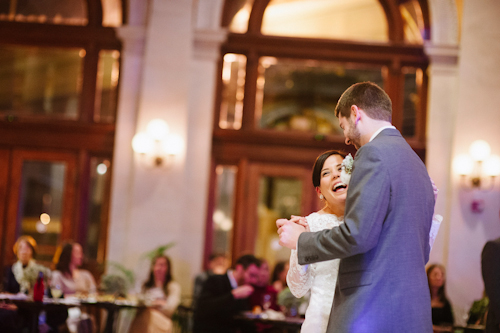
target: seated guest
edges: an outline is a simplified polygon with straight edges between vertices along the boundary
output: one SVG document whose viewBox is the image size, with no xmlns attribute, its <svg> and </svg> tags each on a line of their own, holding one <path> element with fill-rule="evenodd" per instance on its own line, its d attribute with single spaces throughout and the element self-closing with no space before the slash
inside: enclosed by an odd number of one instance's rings
<svg viewBox="0 0 500 333">
<path fill-rule="evenodd" d="M 44 274 L 45 285 L 47 285 L 47 281 L 51 275 L 51 271 L 44 266 L 37 264 L 34 258 L 36 257 L 37 243 L 33 237 L 24 235 L 18 238 L 18 239 L 14 245 L 13 250 L 18 259 L 12 266 L 7 268 L 4 277 L 3 291 L 6 292 L 15 294 L 21 292 L 27 294 L 33 287 L 40 271 Z"/>
<path fill-rule="evenodd" d="M 445 291 L 445 270 L 443 266 L 438 264 L 433 264 L 428 267 L 427 272 L 428 282 L 431 296 L 432 318 L 433 326 L 452 326 L 454 322 L 451 305 L 446 296 Z"/>
<path fill-rule="evenodd" d="M 163 332 L 167 333 L 172 332 L 172 316 L 180 303 L 181 293 L 180 285 L 172 279 L 172 272 L 170 259 L 164 255 L 159 255 L 152 259 L 150 272 L 148 280 L 144 283 L 142 293 L 148 308 L 138 312 L 130 328 L 130 332 L 136 332 L 159 333 Z"/>
<path fill-rule="evenodd" d="M 271 309 L 276 311 L 280 311 L 280 307 L 277 303 L 277 293 L 275 289 L 270 285 L 270 271 L 268 263 L 265 259 L 261 259 L 261 264 L 259 270 L 259 278 L 256 284 L 253 285 L 254 291 L 250 297 L 250 303 L 253 311 L 258 306 L 260 310 L 264 310 Z"/>
<path fill-rule="evenodd" d="M 194 322 L 193 333 L 235 333 L 238 329 L 234 316 L 240 312 L 250 310 L 249 297 L 255 289 L 251 286 L 258 283 L 260 262 L 254 255 L 242 255 L 236 262 L 233 270 L 228 270 L 226 274 L 222 275 L 211 275 L 204 284 L 194 312 Z M 244 331 L 248 331 L 249 328 L 238 327 Z"/>
<path fill-rule="evenodd" d="M 13 248 L 14 253 L 18 260 L 11 266 L 6 268 L 4 275 L 3 287 L 3 291 L 9 293 L 16 294 L 20 292 L 28 294 L 32 289 L 38 276 L 39 272 L 43 272 L 46 287 L 47 281 L 51 275 L 51 271 L 44 266 L 37 264 L 35 260 L 37 249 L 37 244 L 34 238 L 30 236 L 25 235 L 18 238 Z M 5 332 L 27 329 L 31 320 L 31 315 L 28 311 L 21 309 L 16 309 L 16 307 L 11 305 L 5 305 L 0 308 L 0 326 Z M 45 326 L 45 324 L 41 324 L 40 329 Z"/>
<path fill-rule="evenodd" d="M 72 242 L 68 242 L 63 245 L 59 255 L 57 252 L 53 260 L 56 264 L 56 269 L 53 273 L 51 284 L 52 287 L 56 286 L 60 287 L 64 295 L 69 295 L 77 293 L 88 294 L 96 293 L 96 283 L 94 278 L 88 270 L 79 269 L 83 262 L 83 251 L 80 244 Z"/>
<path fill-rule="evenodd" d="M 213 253 L 215 254 L 211 254 L 209 258 L 208 269 L 201 273 L 196 276 L 194 284 L 193 295 L 193 302 L 192 306 L 195 307 L 196 301 L 199 297 L 204 283 L 208 278 L 209 276 L 214 275 L 220 275 L 225 274 L 228 268 L 227 259 L 224 254 L 219 254 Z"/>
<path fill-rule="evenodd" d="M 278 294 L 282 291 L 284 290 L 287 285 L 286 277 L 287 277 L 289 266 L 289 262 L 287 261 L 281 261 L 276 264 L 272 275 L 271 283 L 273 287 L 277 292 Z"/>
<path fill-rule="evenodd" d="M 55 288 L 60 289 L 63 295 L 83 294 L 86 295 L 96 293 L 96 283 L 94 278 L 91 273 L 87 270 L 80 268 L 83 262 L 83 251 L 81 245 L 74 242 L 68 241 L 58 248 L 53 260 L 56 265 L 56 269 L 53 273 L 51 283 L 51 289 Z M 69 312 L 75 315 L 71 315 L 68 319 L 68 311 L 62 311 L 55 309 L 47 318 L 48 323 L 54 325 L 58 324 L 67 320 L 67 324 L 70 329 L 82 325 L 93 326 L 93 319 L 85 315 L 81 317 L 81 313 L 79 309 L 75 308 L 77 311 Z"/>
</svg>

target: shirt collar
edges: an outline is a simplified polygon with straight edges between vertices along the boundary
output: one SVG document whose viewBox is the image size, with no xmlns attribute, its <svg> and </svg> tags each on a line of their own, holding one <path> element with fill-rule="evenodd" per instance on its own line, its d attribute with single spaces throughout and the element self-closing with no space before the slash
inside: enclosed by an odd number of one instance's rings
<svg viewBox="0 0 500 333">
<path fill-rule="evenodd" d="M 238 284 L 235 278 L 234 277 L 233 272 L 232 270 L 228 270 L 227 273 L 227 275 L 229 279 L 231 285 L 233 289 L 237 288 L 238 286 Z"/>
<path fill-rule="evenodd" d="M 369 141 L 370 142 L 383 130 L 389 128 L 396 129 L 396 127 L 391 125 L 387 125 L 389 126 L 384 126 L 378 129 L 372 136 Z"/>
</svg>

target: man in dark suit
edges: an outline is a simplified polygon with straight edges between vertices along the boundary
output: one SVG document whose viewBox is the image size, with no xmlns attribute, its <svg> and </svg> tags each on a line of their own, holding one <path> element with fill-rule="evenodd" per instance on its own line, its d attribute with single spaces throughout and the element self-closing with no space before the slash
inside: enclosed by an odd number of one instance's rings
<svg viewBox="0 0 500 333">
<path fill-rule="evenodd" d="M 487 316 L 485 333 L 500 333 L 500 238 L 487 242 L 484 247 L 482 253 L 482 273 L 486 294 L 489 299 L 489 307 Z"/>
<path fill-rule="evenodd" d="M 258 283 L 260 260 L 252 255 L 243 255 L 237 260 L 233 270 L 228 270 L 226 275 L 212 275 L 207 279 L 203 285 L 202 290 L 194 311 L 194 322 L 193 333 L 236 333 L 237 327 L 234 316 L 240 312 L 250 310 L 249 297 L 255 289 L 250 285 Z"/>
<path fill-rule="evenodd" d="M 392 103 L 387 94 L 378 86 L 368 81 L 354 85 L 347 89 L 340 98 L 335 111 L 346 140 L 346 144 L 353 144 L 358 150 L 355 158 L 346 201 L 344 223 L 331 229 L 313 233 L 305 232 L 304 226 L 285 220 L 277 220 L 280 243 L 290 248 L 297 248 L 299 263 L 303 264 L 341 258 L 333 306 L 327 332 L 384 332 L 432 332 L 431 309 L 430 297 L 425 270 L 430 251 L 429 236 L 434 207 L 434 197 L 432 185 L 425 166 L 398 131 L 391 124 Z"/>
<path fill-rule="evenodd" d="M 208 269 L 199 274 L 195 278 L 193 293 L 193 301 L 192 306 L 196 308 L 196 303 L 202 291 L 203 285 L 208 278 L 212 275 L 219 275 L 226 274 L 228 267 L 228 262 L 225 254 L 219 253 L 213 253 L 209 256 Z"/>
</svg>

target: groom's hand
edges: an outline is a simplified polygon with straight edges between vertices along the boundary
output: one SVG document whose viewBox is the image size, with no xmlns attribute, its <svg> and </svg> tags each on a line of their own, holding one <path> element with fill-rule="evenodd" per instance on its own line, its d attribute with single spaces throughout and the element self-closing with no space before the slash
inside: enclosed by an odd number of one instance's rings
<svg viewBox="0 0 500 333">
<path fill-rule="evenodd" d="M 298 224 L 288 220 L 284 219 L 280 219 L 276 221 L 278 229 L 279 238 L 280 238 L 279 244 L 288 248 L 292 249 L 296 249 L 297 242 L 300 234 L 306 231 L 304 227 Z"/>
</svg>

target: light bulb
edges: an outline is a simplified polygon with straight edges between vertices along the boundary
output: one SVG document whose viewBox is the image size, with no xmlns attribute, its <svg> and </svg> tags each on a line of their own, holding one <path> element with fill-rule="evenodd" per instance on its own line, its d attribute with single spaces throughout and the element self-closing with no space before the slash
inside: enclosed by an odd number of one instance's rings
<svg viewBox="0 0 500 333">
<path fill-rule="evenodd" d="M 97 165 L 96 170 L 99 175 L 103 175 L 107 172 L 107 168 L 106 164 L 102 163 L 99 163 L 101 164 Z"/>
<path fill-rule="evenodd" d="M 165 152 L 169 155 L 176 155 L 180 154 L 183 148 L 183 141 L 181 137 L 177 135 L 171 134 L 162 142 L 162 145 Z"/>
<path fill-rule="evenodd" d="M 484 162 L 483 169 L 484 171 L 487 176 L 499 176 L 500 174 L 500 156 L 496 155 L 492 155 Z"/>
<path fill-rule="evenodd" d="M 50 218 L 49 214 L 45 213 L 42 213 L 40 216 L 40 221 L 45 225 L 49 224 L 51 219 Z"/>
<path fill-rule="evenodd" d="M 167 123 L 164 120 L 160 119 L 155 119 L 151 121 L 150 121 L 148 125 L 147 126 L 146 132 L 153 137 L 154 140 L 161 140 L 165 139 L 169 131 L 169 127 Z"/>
<path fill-rule="evenodd" d="M 482 140 L 476 140 L 471 144 L 469 152 L 472 157 L 475 161 L 484 161 L 489 155 L 491 151 L 491 149 L 489 145 L 486 141 Z"/>
<path fill-rule="evenodd" d="M 462 154 L 455 157 L 453 163 L 453 168 L 457 174 L 462 175 L 470 175 L 472 172 L 474 164 L 473 160 L 467 155 L 466 154 Z"/>
<path fill-rule="evenodd" d="M 141 132 L 142 133 L 138 133 L 133 137 L 132 144 L 133 150 L 138 153 L 149 153 L 153 151 L 154 147 L 154 141 L 151 136 L 145 133 Z"/>
</svg>

